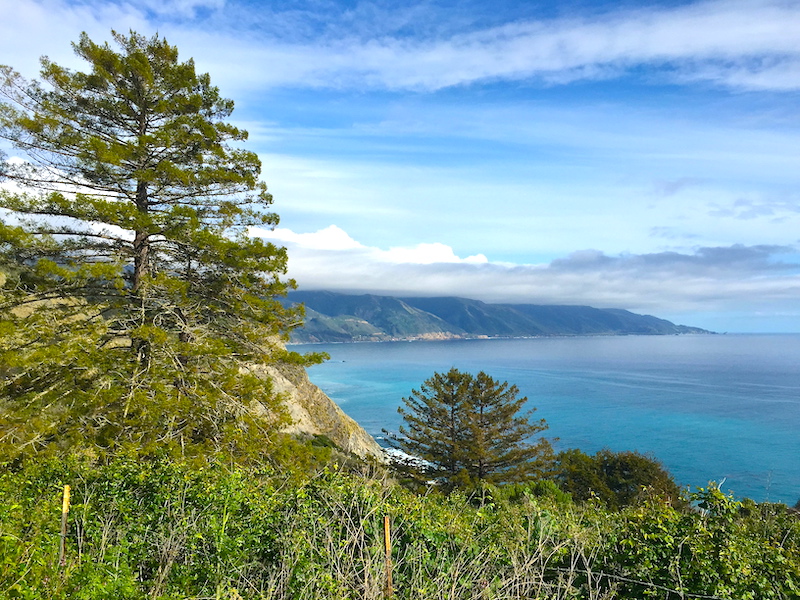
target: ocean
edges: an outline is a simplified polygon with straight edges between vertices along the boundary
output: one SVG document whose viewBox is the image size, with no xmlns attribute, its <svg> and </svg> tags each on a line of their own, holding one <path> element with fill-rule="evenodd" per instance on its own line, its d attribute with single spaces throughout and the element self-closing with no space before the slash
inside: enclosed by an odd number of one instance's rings
<svg viewBox="0 0 800 600">
<path fill-rule="evenodd" d="M 713 481 L 736 496 L 794 505 L 800 497 L 800 335 L 723 335 L 583 337 L 293 345 L 294 351 L 326 351 L 332 360 L 309 368 L 309 378 L 380 442 L 383 428 L 395 432 L 402 421 L 396 410 L 403 398 L 435 372 L 454 368 L 475 373 L 482 370 L 498 380 L 515 384 L 528 399 L 528 408 L 536 407 L 535 419 L 544 418 L 549 426 L 545 437 L 556 438 L 555 449 L 577 448 L 590 454 L 607 447 L 614 451 L 633 450 L 657 457 L 679 484 L 693 489 Z"/>
</svg>

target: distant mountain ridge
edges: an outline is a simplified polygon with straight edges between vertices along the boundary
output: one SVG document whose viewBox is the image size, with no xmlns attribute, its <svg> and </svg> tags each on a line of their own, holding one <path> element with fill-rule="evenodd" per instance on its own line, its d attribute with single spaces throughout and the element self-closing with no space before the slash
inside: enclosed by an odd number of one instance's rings
<svg viewBox="0 0 800 600">
<path fill-rule="evenodd" d="M 306 324 L 292 333 L 292 342 L 336 342 L 497 337 L 521 337 L 571 335 L 667 335 L 710 332 L 699 328 L 680 325 L 653 316 L 636 314 L 623 309 L 600 309 L 587 306 L 518 304 L 489 304 L 476 300 L 454 297 L 419 298 L 370 295 L 350 295 L 324 291 L 291 291 L 285 301 L 290 304 L 303 303 L 306 307 Z"/>
</svg>

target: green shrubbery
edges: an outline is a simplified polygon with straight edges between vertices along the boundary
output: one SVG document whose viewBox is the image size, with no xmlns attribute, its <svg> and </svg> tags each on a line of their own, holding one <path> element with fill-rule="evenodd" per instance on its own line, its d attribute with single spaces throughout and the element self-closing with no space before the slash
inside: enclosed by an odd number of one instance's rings
<svg viewBox="0 0 800 600">
<path fill-rule="evenodd" d="M 610 508 L 617 509 L 634 504 L 644 497 L 660 498 L 673 505 L 679 506 L 685 503 L 680 489 L 670 475 L 656 459 L 633 451 L 613 452 L 607 448 L 590 456 L 577 449 L 570 449 L 556 455 L 555 467 L 553 476 L 562 490 L 571 494 L 574 499 L 581 501 L 597 498 Z"/>
<path fill-rule="evenodd" d="M 387 590 L 382 518 L 390 517 L 392 536 L 392 572 L 395 597 L 413 599 L 610 598 L 796 598 L 800 596 L 800 522 L 785 506 L 736 502 L 713 487 L 696 492 L 696 510 L 679 510 L 661 501 L 644 498 L 639 504 L 614 512 L 597 501 L 576 504 L 549 482 L 485 489 L 479 499 L 458 493 L 416 495 L 382 478 L 368 478 L 333 468 L 289 480 L 281 468 L 235 469 L 211 461 L 202 466 L 159 460 L 118 459 L 101 468 L 75 461 L 34 463 L 0 477 L 0 587 L 7 598 L 276 598 L 308 599 L 383 598 Z M 58 562 L 62 485 L 71 484 L 73 496 L 66 547 L 66 566 Z"/>
</svg>

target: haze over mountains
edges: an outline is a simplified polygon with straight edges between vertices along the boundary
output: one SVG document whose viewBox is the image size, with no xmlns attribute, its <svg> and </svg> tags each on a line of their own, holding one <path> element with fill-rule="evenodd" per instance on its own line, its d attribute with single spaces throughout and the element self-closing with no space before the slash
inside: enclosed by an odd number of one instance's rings
<svg viewBox="0 0 800 600">
<path fill-rule="evenodd" d="M 675 324 L 669 321 L 620 309 L 600 309 L 587 306 L 517 304 L 488 304 L 480 301 L 455 297 L 420 298 L 368 295 L 350 295 L 324 291 L 298 291 L 289 293 L 286 302 L 306 304 L 306 325 L 292 333 L 292 342 L 338 342 L 491 337 L 521 337 L 571 335 L 667 335 L 711 332 L 698 328 Z"/>
</svg>

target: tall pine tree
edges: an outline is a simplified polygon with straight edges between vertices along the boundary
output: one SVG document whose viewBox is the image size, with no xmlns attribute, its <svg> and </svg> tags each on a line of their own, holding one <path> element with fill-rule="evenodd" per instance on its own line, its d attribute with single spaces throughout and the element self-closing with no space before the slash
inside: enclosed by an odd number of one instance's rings
<svg viewBox="0 0 800 600">
<path fill-rule="evenodd" d="M 260 177 L 258 156 L 239 147 L 248 134 L 226 122 L 234 103 L 222 97 L 207 74 L 197 74 L 192 60 L 180 62 L 177 49 L 162 38 L 112 32 L 114 45 L 94 43 L 85 33 L 73 47 L 77 55 L 88 63 L 88 71 L 73 71 L 42 58 L 41 82 L 27 81 L 9 67 L 0 67 L 0 135 L 22 153 L 25 160 L 3 161 L 0 174 L 6 181 L 0 197 L 0 453 L 6 459 L 22 453 L 90 446 L 95 453 L 126 446 L 198 452 L 221 450 L 243 453 L 257 452 L 270 428 L 285 419 L 277 398 L 255 365 L 302 358 L 286 352 L 280 342 L 301 317 L 297 310 L 283 308 L 277 298 L 295 284 L 285 280 L 286 250 L 247 236 L 249 226 L 275 226 L 279 217 L 267 210 L 273 201 Z"/>
</svg>

